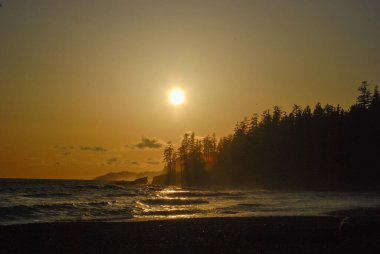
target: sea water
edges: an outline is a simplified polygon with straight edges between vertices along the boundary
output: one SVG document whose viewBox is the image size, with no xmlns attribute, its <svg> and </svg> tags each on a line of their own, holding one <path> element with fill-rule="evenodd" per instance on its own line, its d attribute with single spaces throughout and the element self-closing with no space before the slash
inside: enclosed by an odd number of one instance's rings
<svg viewBox="0 0 380 254">
<path fill-rule="evenodd" d="M 380 204 L 380 193 L 291 191 L 251 190 L 212 188 L 187 188 L 146 185 L 127 186 L 95 181 L 71 180 L 36 180 L 14 179 L 0 179 L 0 225 L 53 222 L 68 221 L 120 221 L 166 219 L 201 217 L 248 216 L 320 216 L 332 211 L 360 207 L 372 207 Z"/>
</svg>

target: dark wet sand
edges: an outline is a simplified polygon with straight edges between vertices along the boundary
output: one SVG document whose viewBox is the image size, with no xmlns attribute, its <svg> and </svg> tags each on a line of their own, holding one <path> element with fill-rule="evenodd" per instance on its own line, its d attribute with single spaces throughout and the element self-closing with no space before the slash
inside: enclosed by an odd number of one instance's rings
<svg viewBox="0 0 380 254">
<path fill-rule="evenodd" d="M 113 223 L 89 222 L 33 224 L 26 225 L 0 226 L 0 253 L 380 253 L 380 239 L 373 235 L 357 235 L 349 237 L 342 235 L 339 231 L 339 223 L 342 217 L 258 217 L 256 218 L 221 218 L 199 219 L 185 219 L 158 221 Z"/>
</svg>

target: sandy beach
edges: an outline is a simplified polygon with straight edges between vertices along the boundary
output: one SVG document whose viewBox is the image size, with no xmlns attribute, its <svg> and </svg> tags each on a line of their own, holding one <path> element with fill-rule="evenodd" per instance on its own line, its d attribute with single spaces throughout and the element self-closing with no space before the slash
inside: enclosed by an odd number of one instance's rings
<svg viewBox="0 0 380 254">
<path fill-rule="evenodd" d="M 76 222 L 33 224 L 5 226 L 0 226 L 0 237 L 1 253 L 380 253 L 380 242 L 376 240 L 378 235 L 365 235 L 343 236 L 339 230 L 339 223 L 343 217 L 322 217 L 273 217 L 184 219 L 153 221 L 129 222 Z"/>
</svg>

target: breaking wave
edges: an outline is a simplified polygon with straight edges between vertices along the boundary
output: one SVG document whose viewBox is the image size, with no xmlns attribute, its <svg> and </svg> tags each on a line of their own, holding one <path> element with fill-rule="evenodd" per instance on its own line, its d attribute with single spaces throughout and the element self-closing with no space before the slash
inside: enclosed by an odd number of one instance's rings
<svg viewBox="0 0 380 254">
<path fill-rule="evenodd" d="M 138 215 L 142 216 L 165 216 L 182 215 L 191 215 L 198 214 L 206 212 L 205 211 L 193 209 L 187 209 L 189 210 L 184 209 L 182 210 L 163 210 L 149 211 L 145 211 L 141 214 Z"/>
<path fill-rule="evenodd" d="M 74 195 L 70 193 L 36 193 L 34 194 L 25 194 L 22 196 L 26 197 L 30 197 L 34 198 L 33 197 L 39 198 L 56 197 L 66 197 Z"/>
<path fill-rule="evenodd" d="M 239 197 L 244 196 L 244 193 L 240 192 L 203 192 L 198 192 L 184 191 L 180 191 L 182 192 L 177 192 L 167 193 L 166 196 L 171 197 Z"/>
<path fill-rule="evenodd" d="M 150 205 L 185 205 L 206 204 L 210 203 L 206 200 L 202 199 L 183 199 L 177 198 L 153 198 L 149 199 L 146 199 L 141 201 L 142 203 Z"/>
<path fill-rule="evenodd" d="M 149 220 L 150 219 L 175 218 L 235 216 L 246 216 L 323 215 L 332 211 L 348 209 L 360 206 L 364 207 L 377 206 L 380 202 L 380 193 L 374 193 L 293 192 L 285 191 L 209 189 L 170 187 L 152 185 L 122 186 L 98 181 L 44 180 L 0 179 L 0 225 L 65 221 L 123 221 L 137 219 Z"/>
</svg>

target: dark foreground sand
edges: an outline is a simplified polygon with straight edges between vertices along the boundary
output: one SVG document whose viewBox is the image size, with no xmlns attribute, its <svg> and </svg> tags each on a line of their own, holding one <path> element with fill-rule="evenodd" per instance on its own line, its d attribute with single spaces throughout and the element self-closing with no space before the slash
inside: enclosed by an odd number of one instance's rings
<svg viewBox="0 0 380 254">
<path fill-rule="evenodd" d="M 115 223 L 88 222 L 36 224 L 7 226 L 0 226 L 0 253 L 380 253 L 380 239 L 379 235 L 363 232 L 349 236 L 342 235 L 339 229 L 340 217 L 258 217 L 256 218 L 223 218 L 201 219 L 186 219 L 159 221 Z"/>
</svg>

